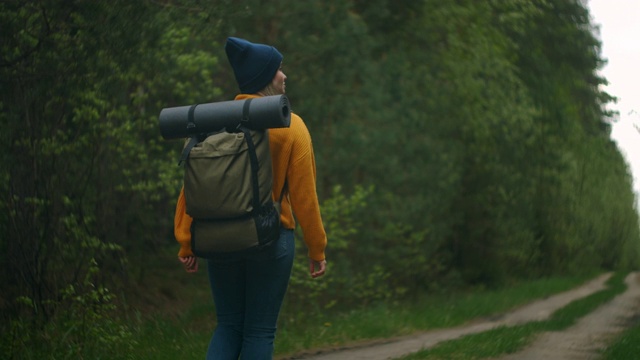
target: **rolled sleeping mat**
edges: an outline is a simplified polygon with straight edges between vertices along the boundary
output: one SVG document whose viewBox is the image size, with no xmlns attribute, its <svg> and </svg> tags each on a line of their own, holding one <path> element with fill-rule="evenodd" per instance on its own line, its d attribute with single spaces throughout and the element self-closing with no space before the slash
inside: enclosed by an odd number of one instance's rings
<svg viewBox="0 0 640 360">
<path fill-rule="evenodd" d="M 218 131 L 224 128 L 236 128 L 243 118 L 245 111 L 248 115 L 248 121 L 246 127 L 250 129 L 261 129 L 290 127 L 290 105 L 288 99 L 285 95 L 275 95 L 249 99 L 229 101 L 165 108 L 160 112 L 159 119 L 160 132 L 164 139 L 168 140 L 188 137 L 195 134 L 204 134 Z M 193 125 L 189 124 L 189 111 L 193 111 Z M 245 105 L 249 100 L 248 106 L 245 110 Z"/>
</svg>

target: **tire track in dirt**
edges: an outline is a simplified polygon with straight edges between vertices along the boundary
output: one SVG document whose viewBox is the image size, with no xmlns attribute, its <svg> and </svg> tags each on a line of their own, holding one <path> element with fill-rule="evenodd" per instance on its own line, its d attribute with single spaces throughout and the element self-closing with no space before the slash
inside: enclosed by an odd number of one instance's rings
<svg viewBox="0 0 640 360">
<path fill-rule="evenodd" d="M 493 329 L 502 326 L 512 326 L 534 321 L 546 320 L 552 313 L 573 301 L 590 295 L 605 288 L 605 283 L 612 274 L 606 273 L 576 288 L 544 299 L 538 300 L 507 313 L 487 319 L 456 327 L 430 331 L 415 335 L 354 346 L 335 349 L 319 350 L 314 353 L 287 357 L 282 359 L 343 360 L 383 360 L 392 359 L 435 346 L 441 342 Z M 549 359 L 548 356 L 540 359 Z"/>
<path fill-rule="evenodd" d="M 540 335 L 536 341 L 523 351 L 499 358 L 499 360 L 544 360 L 548 359 L 561 360 L 579 360 L 598 359 L 600 355 L 600 350 L 605 348 L 610 341 L 634 322 L 640 314 L 640 273 L 631 273 L 626 278 L 627 290 L 609 302 L 599 307 L 594 311 L 580 319 L 576 324 L 567 329 L 557 332 L 547 332 Z"/>
</svg>

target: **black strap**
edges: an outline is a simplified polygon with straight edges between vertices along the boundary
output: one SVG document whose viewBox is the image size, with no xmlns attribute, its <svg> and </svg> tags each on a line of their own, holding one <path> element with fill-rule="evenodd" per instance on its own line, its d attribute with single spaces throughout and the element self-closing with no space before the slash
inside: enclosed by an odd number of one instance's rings
<svg viewBox="0 0 640 360">
<path fill-rule="evenodd" d="M 190 153 L 190 152 L 193 148 L 199 141 L 198 140 L 198 136 L 194 136 L 190 138 L 190 140 L 183 150 L 181 157 L 179 161 L 178 166 L 182 166 L 182 165 L 187 159 Z"/>
<path fill-rule="evenodd" d="M 254 143 L 251 135 L 250 130 L 243 126 L 239 126 L 239 130 L 243 132 L 246 141 L 248 146 L 251 168 L 251 175 L 253 191 L 253 209 L 257 211 L 261 206 L 259 190 L 259 180 L 258 178 L 259 164 Z"/>
<path fill-rule="evenodd" d="M 187 128 L 187 134 L 192 135 L 196 132 L 196 125 L 194 120 L 194 116 L 195 108 L 200 104 L 193 104 L 195 105 L 191 105 L 188 111 Z"/>
<path fill-rule="evenodd" d="M 191 137 L 189 142 L 184 148 L 179 161 L 178 166 L 180 166 L 186 161 L 188 157 L 190 152 L 193 148 L 198 142 L 198 136 L 195 134 L 196 130 L 196 125 L 194 120 L 194 116 L 195 108 L 200 104 L 191 105 L 188 111 L 187 126 L 187 132 Z"/>
<path fill-rule="evenodd" d="M 249 113 L 250 103 L 254 99 L 251 98 L 247 99 L 243 105 L 243 113 L 241 121 L 239 125 L 239 126 L 243 126 L 249 128 L 250 128 L 249 123 Z"/>
<path fill-rule="evenodd" d="M 259 162 L 257 156 L 254 142 L 250 131 L 247 126 L 249 123 L 249 107 L 252 99 L 247 99 L 243 105 L 243 113 L 242 118 L 236 129 L 244 133 L 245 141 L 247 142 L 250 160 L 251 170 L 251 176 L 253 192 L 253 207 L 254 211 L 258 211 L 261 207 L 259 188 L 259 178 L 258 174 L 259 170 Z"/>
</svg>

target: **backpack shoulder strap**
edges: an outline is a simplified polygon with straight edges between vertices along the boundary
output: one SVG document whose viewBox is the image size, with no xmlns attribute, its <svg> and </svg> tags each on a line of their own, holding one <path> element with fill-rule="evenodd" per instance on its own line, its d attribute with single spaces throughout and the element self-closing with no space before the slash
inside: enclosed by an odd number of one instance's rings
<svg viewBox="0 0 640 360">
<path fill-rule="evenodd" d="M 247 127 L 249 123 L 249 108 L 252 99 L 247 99 L 243 105 L 243 113 L 241 121 L 238 125 L 237 130 L 240 130 L 243 134 L 248 147 L 248 152 L 250 160 L 251 170 L 251 179 L 253 191 L 253 208 L 255 212 L 261 208 L 259 185 L 259 178 L 258 174 L 259 168 L 259 163 L 256 152 L 256 148 L 250 131 Z"/>
<path fill-rule="evenodd" d="M 255 211 L 261 208 L 259 189 L 259 180 L 258 176 L 259 166 L 259 162 L 257 157 L 255 145 L 251 135 L 250 130 L 243 126 L 238 127 L 244 134 L 245 141 L 247 142 L 251 168 L 251 179 L 253 190 L 253 207 Z"/>
<path fill-rule="evenodd" d="M 186 161 L 188 157 L 190 152 L 193 148 L 199 141 L 198 136 L 195 136 L 191 137 L 188 143 L 183 150 L 179 161 L 178 166 L 182 166 L 185 161 Z"/>
</svg>

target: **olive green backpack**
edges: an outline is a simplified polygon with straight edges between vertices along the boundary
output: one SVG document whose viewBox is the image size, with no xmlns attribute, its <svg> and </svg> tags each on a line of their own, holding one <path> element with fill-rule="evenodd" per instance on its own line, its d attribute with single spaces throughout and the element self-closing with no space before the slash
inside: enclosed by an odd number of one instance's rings
<svg viewBox="0 0 640 360">
<path fill-rule="evenodd" d="M 184 163 L 184 190 L 186 205 L 186 213 L 193 218 L 191 229 L 191 242 L 192 250 L 196 256 L 206 258 L 217 253 L 233 252 L 267 245 L 280 236 L 280 205 L 284 191 L 283 187 L 279 202 L 272 201 L 272 191 L 273 179 L 268 130 L 251 130 L 241 124 L 231 131 L 227 129 L 211 134 L 193 136 L 185 146 L 180 163 Z"/>
</svg>

